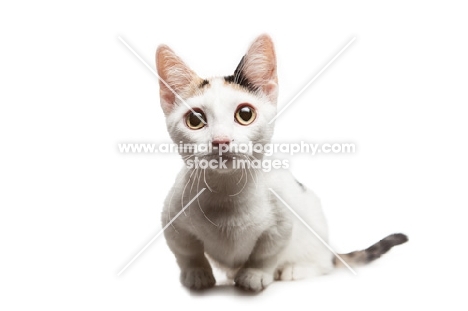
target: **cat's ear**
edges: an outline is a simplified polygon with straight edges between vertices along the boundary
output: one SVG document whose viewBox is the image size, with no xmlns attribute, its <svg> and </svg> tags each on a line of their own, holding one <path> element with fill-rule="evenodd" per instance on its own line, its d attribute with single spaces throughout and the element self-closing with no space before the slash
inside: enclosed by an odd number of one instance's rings
<svg viewBox="0 0 468 311">
<path fill-rule="evenodd" d="M 156 52 L 156 65 L 158 74 L 160 78 L 159 82 L 160 90 L 161 105 L 163 110 L 166 115 L 172 111 L 176 97 L 174 92 L 184 99 L 194 87 L 192 86 L 202 79 L 198 77 L 195 72 L 190 69 L 167 45 L 160 45 Z"/>
<path fill-rule="evenodd" d="M 269 97 L 272 102 L 276 103 L 278 91 L 277 68 L 275 51 L 272 39 L 268 35 L 264 34 L 256 38 L 256 40 L 252 43 L 244 57 L 243 57 L 236 70 L 234 76 L 241 76 L 246 79 L 246 81 L 249 87 L 261 91 Z"/>
</svg>

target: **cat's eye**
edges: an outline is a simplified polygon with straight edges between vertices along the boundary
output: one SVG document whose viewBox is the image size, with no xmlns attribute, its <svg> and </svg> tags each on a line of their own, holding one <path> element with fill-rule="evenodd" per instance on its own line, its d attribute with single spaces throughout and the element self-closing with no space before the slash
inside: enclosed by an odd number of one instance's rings
<svg viewBox="0 0 468 311">
<path fill-rule="evenodd" d="M 235 114 L 235 118 L 239 124 L 244 125 L 248 125 L 252 123 L 255 119 L 256 117 L 256 113 L 253 107 L 244 104 L 244 105 L 239 106 Z"/>
<path fill-rule="evenodd" d="M 206 124 L 206 118 L 204 113 L 200 110 L 193 110 L 188 113 L 186 117 L 186 123 L 189 128 L 195 130 L 203 128 Z"/>
</svg>

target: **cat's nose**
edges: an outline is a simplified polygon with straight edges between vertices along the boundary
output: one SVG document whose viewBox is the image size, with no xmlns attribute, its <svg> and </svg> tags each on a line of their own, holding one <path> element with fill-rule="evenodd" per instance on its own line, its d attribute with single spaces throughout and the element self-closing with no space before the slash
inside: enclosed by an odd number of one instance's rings
<svg viewBox="0 0 468 311">
<path fill-rule="evenodd" d="M 229 145 L 231 141 L 231 140 L 225 137 L 221 137 L 223 138 L 216 138 L 212 140 L 212 146 L 215 147 L 219 147 L 219 145 Z"/>
</svg>

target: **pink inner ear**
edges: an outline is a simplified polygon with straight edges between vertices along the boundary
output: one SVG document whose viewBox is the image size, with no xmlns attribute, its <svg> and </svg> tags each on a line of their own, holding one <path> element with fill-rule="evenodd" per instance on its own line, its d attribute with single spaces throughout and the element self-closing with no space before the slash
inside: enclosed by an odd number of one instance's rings
<svg viewBox="0 0 468 311">
<path fill-rule="evenodd" d="M 274 95 L 276 98 L 277 88 L 277 83 L 275 82 L 270 82 L 268 83 L 263 85 L 263 92 L 268 95 Z"/>
<path fill-rule="evenodd" d="M 167 114 L 172 110 L 176 97 L 174 94 L 175 91 L 180 97 L 184 98 L 190 90 L 195 82 L 201 80 L 168 46 L 162 45 L 156 50 L 156 64 L 159 77 L 167 83 L 167 85 L 159 80 L 161 104 L 163 111 Z"/>
<path fill-rule="evenodd" d="M 272 98 L 276 99 L 277 84 L 276 61 L 276 57 L 273 43 L 271 39 L 268 35 L 261 35 L 252 43 L 244 59 L 245 63 L 242 70 L 246 78 L 252 83 L 261 88 L 264 93 Z"/>
<path fill-rule="evenodd" d="M 168 91 L 170 92 L 163 91 L 161 88 L 160 93 L 161 108 L 162 108 L 164 113 L 167 114 L 169 114 L 172 110 L 174 106 L 175 99 L 175 95 L 172 92 Z"/>
</svg>

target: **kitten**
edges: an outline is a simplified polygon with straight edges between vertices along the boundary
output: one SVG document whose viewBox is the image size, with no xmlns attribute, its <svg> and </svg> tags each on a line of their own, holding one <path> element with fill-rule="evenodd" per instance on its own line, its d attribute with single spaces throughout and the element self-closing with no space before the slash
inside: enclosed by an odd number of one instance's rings
<svg viewBox="0 0 468 311">
<path fill-rule="evenodd" d="M 326 273 L 342 264 L 333 254 L 269 189 L 273 189 L 323 240 L 327 242 L 327 227 L 318 198 L 313 192 L 297 182 L 288 170 L 276 169 L 266 172 L 260 169 L 234 168 L 235 159 L 245 159 L 251 163 L 255 160 L 265 160 L 264 154 L 256 152 L 226 152 L 219 156 L 217 149 L 235 144 L 247 144 L 251 142 L 264 145 L 270 142 L 275 126 L 268 123 L 275 116 L 278 90 L 276 59 L 273 43 L 269 36 L 261 35 L 252 44 L 231 76 L 202 79 L 188 67 L 169 47 L 162 45 L 157 49 L 156 56 L 157 70 L 160 76 L 160 98 L 169 133 L 174 143 L 211 144 L 215 149 L 208 151 L 179 150 L 186 164 L 195 159 L 222 160 L 227 166 L 223 168 L 204 168 L 184 165 L 165 201 L 162 216 L 163 225 L 167 225 L 189 202 L 194 201 L 167 228 L 164 233 L 168 245 L 174 254 L 181 271 L 180 278 L 182 285 L 192 289 L 201 289 L 214 286 L 215 282 L 210 262 L 224 268 L 237 286 L 246 290 L 260 291 L 275 280 L 292 280 Z M 406 242 L 408 238 L 402 234 L 393 234 L 365 250 L 340 255 L 350 265 L 370 262 L 396 245 Z M 197 197 L 202 188 L 206 189 Z"/>
</svg>

